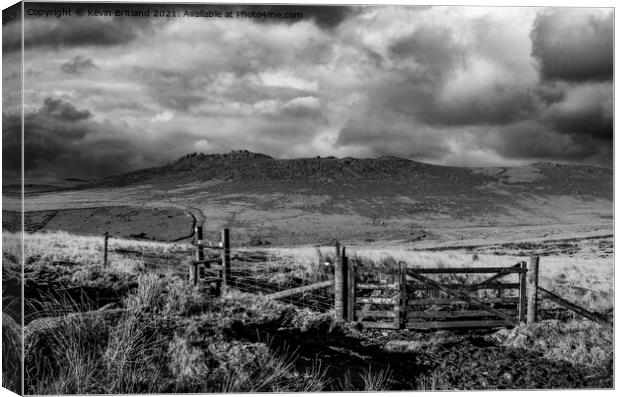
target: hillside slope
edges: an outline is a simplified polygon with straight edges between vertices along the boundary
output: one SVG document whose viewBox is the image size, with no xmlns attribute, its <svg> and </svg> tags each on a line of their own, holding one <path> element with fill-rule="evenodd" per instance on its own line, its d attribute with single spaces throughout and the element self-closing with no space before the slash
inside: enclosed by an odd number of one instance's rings
<svg viewBox="0 0 620 397">
<path fill-rule="evenodd" d="M 148 183 L 164 186 L 200 181 L 237 182 L 266 182 L 285 185 L 306 183 L 310 184 L 367 185 L 378 185 L 407 184 L 414 189 L 431 193 L 446 192 L 473 188 L 492 183 L 525 186 L 548 194 L 584 194 L 611 198 L 612 193 L 613 171 L 607 168 L 591 166 L 538 163 L 533 166 L 505 168 L 471 168 L 438 166 L 390 156 L 363 159 L 351 158 L 320 157 L 293 159 L 275 159 L 266 155 L 243 151 L 235 151 L 225 154 L 191 154 L 160 167 L 145 169 L 110 177 L 83 186 L 88 187 L 104 186 L 115 187 Z"/>
<path fill-rule="evenodd" d="M 516 234 L 516 228 L 527 228 L 542 236 L 568 230 L 575 232 L 610 229 L 613 222 L 613 170 L 601 167 L 542 163 L 519 167 L 467 168 L 437 166 L 388 156 L 371 159 L 327 158 L 276 159 L 242 150 L 225 154 L 191 154 L 159 167 L 136 171 L 50 192 L 31 192 L 26 195 L 25 208 L 35 220 L 48 219 L 37 214 L 41 211 L 57 211 L 48 224 L 37 221 L 38 230 L 55 230 L 60 227 L 76 233 L 93 233 L 97 226 L 79 217 L 91 217 L 92 208 L 107 207 L 114 216 L 107 221 L 97 218 L 103 229 L 114 230 L 124 236 L 139 235 L 170 240 L 184 238 L 195 222 L 215 234 L 220 227 L 231 227 L 237 241 L 280 244 L 298 244 L 330 241 L 334 239 L 363 241 L 424 240 L 448 241 Z M 157 219 L 145 222 L 154 209 L 159 210 Z M 18 199 L 4 195 L 5 203 Z M 116 227 L 119 218 L 123 220 L 123 227 Z M 154 225 L 159 232 L 153 233 Z"/>
</svg>

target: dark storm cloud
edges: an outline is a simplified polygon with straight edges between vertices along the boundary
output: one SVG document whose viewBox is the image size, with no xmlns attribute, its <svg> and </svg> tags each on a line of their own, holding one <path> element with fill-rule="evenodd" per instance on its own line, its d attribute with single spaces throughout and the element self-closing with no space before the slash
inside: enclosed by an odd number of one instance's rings
<svg viewBox="0 0 620 397">
<path fill-rule="evenodd" d="M 544 159 L 554 161 L 572 161 L 581 162 L 586 161 L 608 166 L 612 164 L 613 158 L 612 148 L 605 141 L 582 136 L 561 134 L 550 130 L 543 125 L 535 122 L 524 122 L 507 127 L 504 131 L 494 133 L 492 137 L 487 137 L 490 147 L 505 158 L 524 159 Z"/>
<path fill-rule="evenodd" d="M 73 47 L 89 45 L 109 46 L 126 43 L 134 40 L 140 30 L 140 24 L 128 21 L 121 18 L 105 19 L 82 18 L 72 20 L 70 24 L 64 23 L 57 21 L 50 22 L 30 21 L 26 22 L 25 41 L 25 45 L 29 47 L 41 47 L 45 46 L 58 47 L 62 46 Z"/>
<path fill-rule="evenodd" d="M 388 47 L 390 56 L 394 59 L 404 62 L 394 69 L 392 80 L 387 84 L 383 84 L 376 89 L 373 101 L 379 107 L 418 117 L 430 123 L 451 123 L 442 117 L 436 103 L 436 95 L 446 75 L 456 68 L 464 53 L 464 49 L 454 41 L 451 31 L 446 28 L 432 28 L 420 26 L 411 34 L 396 40 Z"/>
<path fill-rule="evenodd" d="M 236 14 L 237 11 L 251 12 L 251 11 L 272 13 L 300 13 L 304 16 L 300 19 L 294 18 L 256 18 L 255 21 L 259 23 L 296 23 L 302 21 L 312 20 L 320 27 L 324 29 L 333 29 L 340 25 L 348 17 L 360 12 L 361 7 L 351 6 L 331 5 L 284 5 L 231 5 L 225 8 L 219 7 L 217 9 L 224 9 L 232 11 Z"/>
<path fill-rule="evenodd" d="M 536 109 L 536 104 L 533 96 L 530 92 L 526 92 L 516 90 L 511 92 L 500 87 L 493 87 L 487 94 L 496 100 L 490 101 L 485 98 L 475 98 L 469 101 L 464 101 L 453 106 L 449 106 L 438 104 L 429 111 L 422 115 L 424 120 L 433 125 L 459 126 L 468 125 L 503 125 L 512 123 L 516 121 L 525 119 L 531 116 Z"/>
<path fill-rule="evenodd" d="M 8 177 L 15 177 L 20 175 L 21 165 L 21 114 L 7 114 L 3 113 L 2 118 L 2 172 L 5 178 Z"/>
<path fill-rule="evenodd" d="M 341 24 L 347 17 L 357 12 L 357 8 L 350 6 L 323 6 L 301 5 L 291 7 L 291 12 L 299 12 L 303 14 L 304 19 L 311 18 L 320 28 L 330 29 L 334 28 Z M 271 6 L 271 8 L 278 9 L 282 9 L 283 6 Z"/>
<path fill-rule="evenodd" d="M 160 164 L 192 151 L 222 152 L 242 147 L 280 157 L 323 155 L 352 156 L 394 155 L 449 165 L 503 165 L 542 160 L 606 162 L 613 127 L 612 86 L 607 69 L 598 67 L 605 58 L 597 48 L 608 46 L 597 42 L 614 22 L 605 13 L 590 9 L 540 12 L 533 8 L 444 7 L 415 10 L 408 7 L 243 6 L 210 4 L 178 7 L 173 9 L 256 10 L 304 13 L 302 20 L 239 18 L 190 18 L 151 25 L 152 18 L 75 18 L 61 26 L 57 20 L 29 18 L 31 36 L 41 40 L 26 53 L 27 68 L 40 74 L 29 76 L 28 109 L 37 108 L 26 115 L 31 170 L 66 175 L 77 172 L 94 177 Z M 575 60 L 566 56 L 570 49 L 575 51 Z M 49 68 L 52 52 L 56 58 Z"/>
<path fill-rule="evenodd" d="M 597 84 L 586 84 L 570 88 L 561 101 L 554 103 L 544 110 L 541 116 L 542 120 L 554 127 L 557 132 L 570 135 L 579 135 L 606 140 L 613 140 L 613 103 L 612 99 L 613 93 L 612 88 L 609 84 L 599 83 Z"/>
<path fill-rule="evenodd" d="M 576 82 L 591 81 L 611 80 L 613 76 L 613 12 L 600 13 L 597 9 L 589 12 L 587 10 L 553 9 L 539 13 L 536 19 L 531 33 L 532 45 L 532 54 L 539 62 L 543 78 L 550 80 L 556 79 Z"/>
<path fill-rule="evenodd" d="M 472 60 L 468 58 L 470 50 L 462 43 L 457 42 L 454 31 L 446 27 L 435 27 L 431 28 L 422 26 L 410 35 L 400 38 L 389 46 L 390 53 L 393 58 L 402 61 L 409 62 L 395 70 L 395 82 L 389 85 L 384 85 L 377 90 L 380 106 L 413 116 L 430 125 L 456 126 L 469 125 L 504 125 L 528 117 L 535 109 L 534 93 L 527 89 L 517 87 L 505 82 L 490 84 L 483 95 L 472 95 L 464 100 L 441 96 L 441 91 L 451 78 L 468 67 Z M 473 83 L 470 92 L 476 89 Z"/>
<path fill-rule="evenodd" d="M 93 116 L 89 110 L 78 110 L 76 107 L 69 103 L 61 100 L 49 97 L 44 100 L 43 107 L 36 113 L 39 115 L 53 118 L 61 121 L 76 122 L 81 120 L 85 120 Z"/>
<path fill-rule="evenodd" d="M 2 11 L 3 22 L 2 29 L 2 48 L 4 54 L 14 49 L 21 49 L 21 32 L 22 26 L 21 22 L 22 20 L 21 3 L 17 3 L 3 10 Z"/>
<path fill-rule="evenodd" d="M 451 31 L 446 28 L 431 28 L 423 27 L 417 29 L 414 33 L 410 35 L 397 40 L 389 47 L 391 55 L 399 59 L 410 59 L 414 61 L 416 66 L 413 70 L 410 77 L 415 78 L 419 84 L 425 82 L 431 83 L 443 77 L 449 70 L 453 69 L 458 61 L 463 59 L 464 52 L 464 48 L 455 42 Z"/>
<path fill-rule="evenodd" d="M 27 171 L 31 171 L 57 158 L 74 152 L 75 143 L 80 141 L 85 137 L 86 132 L 82 125 L 76 125 L 75 123 L 59 120 L 41 108 L 38 112 L 27 113 L 24 117 L 24 166 Z M 21 118 L 19 114 L 3 114 L 3 166 L 11 173 L 17 172 L 21 165 Z M 49 169 L 54 173 L 58 169 Z"/>
<path fill-rule="evenodd" d="M 68 74 L 81 75 L 86 71 L 90 69 L 96 69 L 97 67 L 91 59 L 83 57 L 79 55 L 64 63 L 60 67 L 61 71 Z"/>
<path fill-rule="evenodd" d="M 473 97 L 468 100 L 456 101 L 452 103 L 442 103 L 442 99 L 437 97 L 437 87 L 426 87 L 417 83 L 417 79 L 405 77 L 405 81 L 397 86 L 384 86 L 377 91 L 378 95 L 384 94 L 382 106 L 416 118 L 426 124 L 433 126 L 496 125 L 505 125 L 529 117 L 536 109 L 533 93 L 527 91 L 509 90 L 499 86 L 490 88 L 486 97 Z"/>
<path fill-rule="evenodd" d="M 71 20 L 71 24 L 58 20 L 39 20 L 27 19 L 25 26 L 25 46 L 29 48 L 40 47 L 70 47 L 86 45 L 91 45 L 110 46 L 130 42 L 136 37 L 137 29 L 130 24 L 119 22 L 115 19 L 105 20 L 103 19 L 91 20 L 87 18 Z"/>
<path fill-rule="evenodd" d="M 137 134 L 128 139 L 127 131 L 123 130 L 121 126 L 106 122 L 96 122 L 91 119 L 91 113 L 87 110 L 77 110 L 72 104 L 53 98 L 47 98 L 39 109 L 24 115 L 24 163 L 26 176 L 70 176 L 92 178 L 125 172 L 133 169 L 152 166 L 160 163 L 164 153 L 178 145 L 179 135 L 166 137 L 161 145 L 150 145 L 143 147 L 146 141 Z M 18 175 L 21 165 L 21 133 L 20 114 L 3 114 L 3 172 L 7 175 Z"/>
<path fill-rule="evenodd" d="M 63 4 L 62 7 L 71 10 L 73 16 L 60 18 L 43 18 L 33 15 L 28 15 L 30 10 L 56 10 L 60 5 L 56 3 L 26 3 L 25 9 L 26 13 L 24 24 L 24 46 L 30 48 L 49 47 L 56 48 L 94 45 L 99 46 L 112 46 L 132 42 L 142 33 L 153 31 L 156 24 L 160 26 L 170 22 L 163 18 L 138 18 L 109 16 L 111 17 L 98 17 L 85 15 L 81 17 L 75 17 L 76 9 L 81 9 L 86 13 L 90 10 L 103 10 L 101 4 Z M 11 35 L 8 39 L 3 39 L 3 50 L 7 52 L 21 49 L 20 35 Z M 148 5 L 136 5 L 116 4 L 109 9 L 130 10 L 148 9 Z"/>
<path fill-rule="evenodd" d="M 569 112 L 554 112 L 546 118 L 555 128 L 559 132 L 578 135 L 588 135 L 597 138 L 608 140 L 613 140 L 613 118 L 609 115 L 604 115 L 601 109 L 593 108 L 587 108 Z"/>
</svg>

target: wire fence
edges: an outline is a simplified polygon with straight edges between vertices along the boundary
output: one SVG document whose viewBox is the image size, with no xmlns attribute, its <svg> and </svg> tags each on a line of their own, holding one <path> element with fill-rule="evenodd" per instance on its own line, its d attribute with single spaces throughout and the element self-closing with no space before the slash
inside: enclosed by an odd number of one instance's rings
<svg viewBox="0 0 620 397">
<path fill-rule="evenodd" d="M 283 258 L 266 251 L 248 251 L 236 253 L 231 259 L 231 263 L 229 275 L 229 286 L 243 292 L 267 295 L 311 285 L 318 282 L 333 280 L 332 267 L 320 262 L 322 258 L 318 255 L 316 262 L 309 265 L 296 263 L 290 258 Z M 319 312 L 325 312 L 333 309 L 333 301 L 334 297 L 333 286 L 329 287 L 300 292 L 286 297 L 279 298 L 281 302 L 289 303 L 302 308 L 307 308 Z"/>
</svg>

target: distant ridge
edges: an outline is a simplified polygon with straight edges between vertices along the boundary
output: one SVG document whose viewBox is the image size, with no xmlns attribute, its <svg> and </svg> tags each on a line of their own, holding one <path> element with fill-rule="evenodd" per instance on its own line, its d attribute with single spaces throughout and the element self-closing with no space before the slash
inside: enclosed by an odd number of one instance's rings
<svg viewBox="0 0 620 397">
<path fill-rule="evenodd" d="M 449 167 L 428 164 L 391 156 L 372 158 L 350 158 L 320 157 L 289 159 L 276 159 L 264 154 L 240 150 L 223 154 L 189 154 L 161 166 L 139 170 L 98 180 L 56 188 L 52 186 L 30 191 L 33 199 L 49 211 L 37 211 L 29 215 L 35 220 L 46 220 L 51 211 L 55 214 L 44 228 L 92 233 L 93 221 L 117 225 L 125 236 L 152 234 L 153 228 L 172 234 L 182 220 L 201 223 L 214 234 L 223 226 L 231 227 L 241 241 L 268 241 L 274 244 L 302 244 L 353 238 L 362 241 L 402 239 L 406 240 L 446 238 L 451 241 L 465 238 L 460 229 L 473 228 L 467 235 L 476 237 L 490 233 L 488 226 L 507 234 L 501 227 L 523 226 L 544 227 L 547 234 L 562 229 L 563 225 L 591 225 L 592 230 L 607 229 L 613 220 L 613 170 L 604 167 L 539 163 L 516 167 Z M 143 213 L 138 223 L 127 222 Z M 77 197 L 65 204 L 66 194 Z M 184 228 L 180 236 L 188 235 Z M 63 190 L 63 196 L 54 193 Z"/>
<path fill-rule="evenodd" d="M 196 182 L 213 181 L 219 183 L 265 184 L 270 186 L 285 185 L 329 185 L 346 186 L 354 183 L 358 186 L 382 186 L 403 185 L 412 191 L 445 194 L 465 193 L 500 183 L 504 188 L 522 186 L 536 194 L 589 195 L 613 198 L 613 169 L 586 165 L 568 165 L 543 162 L 521 167 L 457 167 L 433 165 L 392 156 L 383 156 L 375 158 L 353 158 L 319 157 L 288 159 L 275 159 L 267 155 L 243 150 L 221 154 L 206 154 L 192 153 L 159 167 L 144 169 L 105 178 L 85 184 L 80 188 L 103 187 L 116 187 L 149 184 L 167 186 Z M 517 176 L 526 173 L 527 179 Z"/>
<path fill-rule="evenodd" d="M 192 153 L 159 167 L 135 171 L 98 180 L 95 184 L 104 184 L 127 185 L 168 176 L 179 178 L 196 178 L 202 180 L 215 179 L 228 182 L 241 181 L 268 181 L 288 183 L 295 182 L 325 183 L 344 182 L 352 179 L 369 181 L 406 180 L 410 179 L 416 174 L 427 174 L 439 177 L 455 178 L 461 173 L 470 173 L 464 169 L 432 165 L 391 156 L 384 156 L 376 158 L 352 158 L 320 157 L 289 159 L 275 159 L 267 155 L 243 150 L 238 150 L 223 154 L 204 154 Z"/>
</svg>

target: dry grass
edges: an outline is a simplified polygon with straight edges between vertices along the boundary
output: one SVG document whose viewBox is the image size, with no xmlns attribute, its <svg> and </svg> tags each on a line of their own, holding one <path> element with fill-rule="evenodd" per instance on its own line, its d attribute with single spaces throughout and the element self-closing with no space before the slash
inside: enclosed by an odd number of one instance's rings
<svg viewBox="0 0 620 397">
<path fill-rule="evenodd" d="M 540 258 L 540 277 L 539 282 L 540 286 L 558 294 L 566 299 L 590 310 L 602 312 L 610 312 L 614 306 L 614 284 L 613 259 L 574 257 L 551 256 Z"/>
<path fill-rule="evenodd" d="M 11 233 L 4 230 L 2 232 L 2 250 L 3 254 L 13 255 L 15 257 L 21 257 L 22 250 L 21 249 L 21 233 Z"/>
<path fill-rule="evenodd" d="M 326 378 L 328 369 L 317 361 L 312 367 L 296 368 L 296 352 L 261 336 L 253 342 L 236 334 L 255 328 L 324 335 L 348 333 L 346 324 L 334 320 L 332 312 L 318 313 L 308 309 L 300 309 L 253 294 L 230 292 L 219 301 L 175 276 L 174 266 L 148 267 L 145 258 L 149 256 L 182 256 L 189 247 L 182 245 L 111 239 L 109 247 L 143 252 L 145 257 L 110 254 L 110 269 L 103 272 L 97 259 L 101 256 L 102 238 L 74 236 L 66 233 L 43 233 L 26 236 L 27 255 L 37 269 L 51 269 L 65 266 L 54 262 L 70 262 L 80 264 L 79 270 L 67 267 L 74 282 L 84 284 L 120 274 L 130 274 L 136 277 L 137 287 L 121 302 L 122 314 L 112 322 L 106 317 L 110 311 L 79 313 L 80 302 L 55 301 L 47 306 L 49 320 L 32 322 L 45 325 L 36 333 L 30 323 L 26 328 L 33 342 L 26 349 L 28 394 L 99 393 L 183 393 L 319 391 L 334 386 Z M 611 333 L 588 321 L 551 321 L 496 334 L 496 341 L 502 348 L 541 352 L 547 360 L 570 362 L 592 368 L 604 367 L 612 360 Z M 600 312 L 613 305 L 612 269 L 607 261 L 590 258 L 542 257 L 541 262 L 541 285 L 573 301 Z M 352 247 L 347 252 L 351 260 L 388 269 L 403 261 L 419 267 L 510 266 L 524 259 L 516 256 L 500 256 L 462 252 L 429 252 L 411 251 L 398 247 L 363 249 Z M 265 249 L 267 262 L 249 266 L 264 270 L 264 280 L 277 283 L 294 276 L 305 283 L 327 277 L 324 263 L 333 261 L 333 248 L 300 247 Z M 362 382 L 364 390 L 374 391 L 390 389 L 394 375 L 386 370 L 369 369 L 349 375 Z M 442 377 L 420 376 L 418 381 L 420 388 L 441 389 L 455 387 Z M 8 249 L 18 249 L 17 236 L 4 233 L 3 242 Z M 443 335 L 425 345 L 429 349 L 442 343 Z M 403 352 L 407 354 L 426 354 L 425 349 Z M 344 390 L 356 390 L 344 379 Z"/>
<path fill-rule="evenodd" d="M 258 314 L 281 318 L 281 313 L 287 306 L 267 300 L 249 302 L 248 297 L 231 295 L 226 298 L 223 304 L 215 305 L 192 287 L 188 287 L 179 279 L 161 278 L 155 275 L 144 275 L 139 278 L 139 288 L 125 300 L 123 313 L 116 323 L 103 325 L 101 318 L 106 312 L 75 313 L 58 317 L 54 312 L 47 319 L 37 320 L 27 327 L 27 392 L 33 394 L 101 394 L 213 392 L 266 392 L 318 391 L 324 388 L 325 370 L 318 364 L 313 369 L 300 372 L 294 368 L 296 353 L 283 347 L 272 346 L 269 340 L 255 342 L 229 341 L 216 334 L 210 338 L 211 343 L 195 345 L 194 338 L 187 335 L 187 322 L 203 323 L 207 314 L 215 328 L 225 326 L 241 307 L 253 314 L 254 321 L 260 321 Z"/>
<path fill-rule="evenodd" d="M 370 391 L 375 392 L 388 390 L 390 385 L 391 379 L 391 373 L 389 369 L 385 370 L 377 370 L 373 371 L 370 365 L 367 371 L 366 369 L 361 375 L 362 379 L 364 383 L 364 391 Z"/>
<path fill-rule="evenodd" d="M 82 267 L 87 266 L 101 265 L 103 261 L 103 237 L 82 236 L 63 232 L 47 232 L 41 233 L 25 234 L 24 239 L 24 254 L 26 262 L 33 260 L 49 262 L 68 262 L 80 264 Z M 132 272 L 136 273 L 144 269 L 144 255 L 140 256 L 139 253 L 146 253 L 164 255 L 185 252 L 191 248 L 188 244 L 163 243 L 146 241 L 114 238 L 110 238 L 108 247 L 109 251 L 108 260 L 110 271 Z M 5 252 L 19 252 L 20 234 L 3 232 L 3 248 Z M 133 251 L 137 254 L 130 257 L 114 252 L 118 249 Z"/>
<path fill-rule="evenodd" d="M 534 324 L 522 325 L 511 330 L 505 329 L 498 331 L 495 335 L 502 345 L 508 347 L 528 350 L 543 353 L 543 357 L 556 361 L 563 360 L 579 365 L 594 367 L 603 367 L 613 360 L 613 332 L 597 324 L 586 320 L 580 319 L 566 322 L 555 320 L 545 320 Z"/>
</svg>

